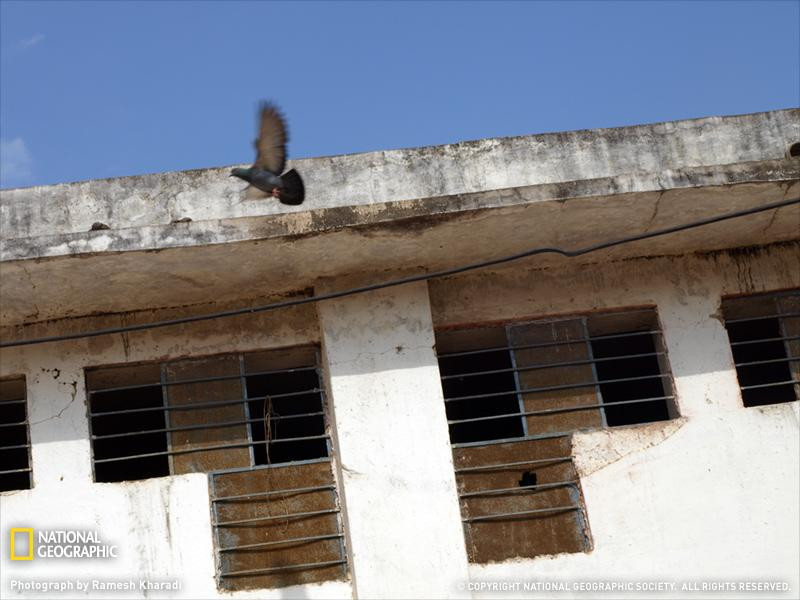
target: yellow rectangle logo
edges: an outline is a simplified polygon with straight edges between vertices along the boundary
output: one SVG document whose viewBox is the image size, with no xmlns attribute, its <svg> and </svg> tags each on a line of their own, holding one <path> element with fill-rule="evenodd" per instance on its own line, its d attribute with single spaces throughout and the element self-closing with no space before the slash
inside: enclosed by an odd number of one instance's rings
<svg viewBox="0 0 800 600">
<path fill-rule="evenodd" d="M 21 561 L 32 560 L 34 555 L 34 532 L 33 528 L 10 528 L 10 559 L 13 561 Z M 28 554 L 17 556 L 15 548 L 15 543 L 17 534 L 23 534 L 27 532 L 28 540 Z"/>
</svg>

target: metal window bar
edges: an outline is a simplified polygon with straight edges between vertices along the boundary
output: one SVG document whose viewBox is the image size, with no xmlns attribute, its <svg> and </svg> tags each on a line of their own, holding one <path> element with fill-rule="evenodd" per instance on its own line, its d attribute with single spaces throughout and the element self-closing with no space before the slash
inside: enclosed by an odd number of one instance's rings
<svg viewBox="0 0 800 600">
<path fill-rule="evenodd" d="M 541 434 L 530 434 L 526 436 L 521 436 L 498 439 L 486 440 L 471 442 L 463 442 L 451 444 L 451 448 L 460 448 L 510 443 L 559 438 L 568 437 L 572 435 L 573 431 L 566 431 L 556 432 Z"/>
<path fill-rule="evenodd" d="M 244 501 L 259 497 L 280 496 L 290 495 L 335 489 L 335 485 L 331 484 L 327 485 L 285 489 L 281 490 L 275 490 L 230 496 L 212 497 L 212 502 Z"/>
<path fill-rule="evenodd" d="M 600 411 L 601 425 L 604 427 L 608 426 L 606 411 L 603 409 L 604 403 L 603 396 L 598 374 L 596 363 L 599 361 L 608 361 L 610 358 L 605 358 L 597 359 L 594 355 L 591 343 L 587 341 L 585 345 L 593 378 L 596 383 L 594 389 L 595 397 L 597 398 Z M 590 337 L 587 319 L 584 315 L 581 319 L 582 332 L 586 338 Z M 650 353 L 657 357 L 659 352 Z M 636 355 L 629 355 L 625 358 L 631 358 Z M 546 414 L 557 414 L 555 413 L 543 413 Z M 567 411 L 556 411 L 559 412 L 569 412 Z M 539 415 L 530 415 L 534 417 Z M 612 359 L 617 357 L 609 357 Z"/>
<path fill-rule="evenodd" d="M 783 316 L 778 319 L 779 327 L 779 331 L 781 335 L 786 336 L 787 334 L 788 318 Z M 786 357 L 790 359 L 794 359 L 792 345 L 788 342 L 783 342 L 783 346 Z M 798 382 L 793 385 L 796 400 L 800 400 L 800 382 Z M 792 364 L 790 364 L 796 360 L 787 360 L 787 367 L 794 376 L 800 373 L 800 369 L 792 371 Z M 800 294 L 798 294 L 792 298 L 795 299 L 800 299 Z"/>
<path fill-rule="evenodd" d="M 29 467 L 25 467 L 27 468 L 10 469 L 4 470 L 0 470 L 0 475 L 5 474 L 9 474 L 23 472 L 31 472 L 32 469 Z"/>
<path fill-rule="evenodd" d="M 511 350 L 520 350 L 538 348 L 543 348 L 584 343 L 595 341 L 646 335 L 660 335 L 661 331 L 657 329 L 648 329 L 639 331 L 616 334 L 572 338 L 567 340 L 517 345 L 511 345 L 466 351 L 440 353 L 436 354 L 438 359 L 502 351 Z"/>
<path fill-rule="evenodd" d="M 551 489 L 573 485 L 576 485 L 580 482 L 577 480 L 566 481 L 513 487 L 511 488 L 496 488 L 463 493 L 459 493 L 459 498 L 479 497 L 486 496 L 512 494 Z"/>
<path fill-rule="evenodd" d="M 28 443 L 24 443 L 26 444 L 6 445 L 0 446 L 0 451 L 7 450 L 26 448 L 27 448 L 31 445 Z"/>
<path fill-rule="evenodd" d="M 533 484 L 465 491 L 460 491 L 458 496 L 462 504 L 462 511 L 468 511 L 464 502 L 470 499 L 493 496 L 524 495 L 567 487 L 573 487 L 579 492 L 580 480 L 576 478 L 563 481 L 545 482 Z M 545 458 L 455 468 L 456 475 L 477 474 L 503 470 L 524 471 L 526 467 L 541 468 L 561 463 L 572 463 L 572 456 L 557 456 Z M 579 503 L 574 505 L 539 508 L 532 510 L 491 513 L 477 516 L 463 515 L 462 521 L 465 525 L 476 522 L 511 519 L 520 520 L 575 510 L 583 512 L 583 507 Z M 569 436 L 570 432 L 532 436 L 527 436 L 523 439 L 519 438 L 462 444 L 453 444 L 454 448 L 482 446 L 503 443 L 516 444 L 539 440 L 551 439 Z"/>
<path fill-rule="evenodd" d="M 213 527 L 226 527 L 246 525 L 261 522 L 268 522 L 278 520 L 292 520 L 303 519 L 339 512 L 336 507 L 331 509 L 325 509 L 314 511 L 308 511 L 296 513 L 290 513 L 278 515 L 274 515 L 220 522 L 212 522 Z"/>
<path fill-rule="evenodd" d="M 212 527 L 214 548 L 215 568 L 215 575 L 218 582 L 221 578 L 221 574 L 223 569 L 223 565 L 220 550 L 222 542 L 219 528 Z M 217 497 L 216 478 L 211 473 L 208 478 L 210 503 L 209 501 L 210 517 L 211 524 L 219 521 L 219 505 L 212 500 Z"/>
<path fill-rule="evenodd" d="M 338 510 L 336 516 L 337 532 L 341 534 L 338 538 L 339 551 L 342 561 L 343 568 L 346 569 L 347 565 L 347 551 L 344 532 L 344 524 L 342 519 L 341 502 L 334 484 L 331 490 L 333 497 L 333 502 Z M 325 380 L 319 366 L 323 363 L 319 348 L 315 348 L 315 357 L 317 368 L 317 380 L 323 389 L 320 392 L 321 407 L 323 411 L 327 411 L 327 395 L 325 387 L 323 383 Z M 329 435 L 326 441 L 327 447 L 328 457 L 334 456 L 333 439 L 330 428 L 330 424 L 325 420 L 325 430 Z M 333 469 L 331 469 L 332 474 L 333 476 Z"/>
<path fill-rule="evenodd" d="M 593 388 L 598 383 L 593 381 L 574 384 L 567 384 L 552 386 L 548 386 L 533 388 L 526 388 L 518 391 L 525 394 L 551 391 L 556 391 L 572 389 L 589 388 Z M 445 398 L 445 402 L 479 399 L 499 396 L 516 394 L 518 390 L 508 390 L 506 391 L 489 393 Z M 600 380 L 600 384 L 620 383 L 660 378 L 670 378 L 672 373 L 661 373 L 657 375 L 651 375 L 623 378 Z"/>
<path fill-rule="evenodd" d="M 97 435 L 93 435 L 91 439 L 107 439 L 159 433 L 166 433 L 214 428 L 224 428 L 259 422 L 263 422 L 263 418 L 250 418 L 241 420 L 210 423 L 198 425 L 192 425 L 135 431 L 115 434 Z M 321 410 L 316 412 L 292 414 L 290 415 L 274 415 L 269 418 L 274 421 L 279 420 L 288 420 L 298 418 L 307 418 L 325 415 Z M 254 442 L 254 444 L 262 443 L 264 442 Z"/>
<path fill-rule="evenodd" d="M 165 429 L 171 428 L 171 422 L 170 411 L 168 409 L 170 404 L 167 371 L 166 365 L 162 364 L 159 369 L 160 373 L 161 396 L 162 402 L 160 407 L 163 412 Z M 174 454 L 167 454 L 169 473 L 175 473 Z M 167 452 L 172 452 L 173 437 L 169 432 L 166 436 L 166 444 Z M 94 435 L 92 439 L 97 439 Z"/>
<path fill-rule="evenodd" d="M 511 369 L 503 369 L 492 371 L 485 371 L 481 374 L 490 374 L 506 372 L 513 372 L 514 382 L 516 389 L 519 390 L 523 387 L 520 380 L 520 370 L 517 364 L 517 357 L 516 352 L 510 351 L 508 353 L 512 367 Z M 525 410 L 525 402 L 523 394 L 518 391 L 516 395 L 517 397 L 517 406 L 520 413 Z M 527 419 L 521 419 L 523 435 L 528 435 L 528 426 Z M 503 329 L 507 340 L 511 339 L 510 325 L 508 325 Z M 459 377 L 457 376 L 441 376 L 442 381 L 449 378 Z M 467 377 L 472 376 L 471 374 L 466 374 Z"/>
<path fill-rule="evenodd" d="M 239 354 L 240 372 L 234 376 L 197 377 L 172 381 L 167 381 L 165 372 L 166 364 L 162 365 L 161 383 L 120 386 L 89 390 L 90 400 L 88 414 L 92 441 L 124 440 L 144 436 L 165 435 L 168 449 L 156 452 L 129 453 L 125 455 L 95 458 L 93 445 L 93 464 L 110 463 L 163 456 L 169 457 L 169 470 L 174 473 L 173 456 L 227 449 L 247 448 L 251 456 L 251 466 L 254 466 L 253 449 L 258 446 L 310 441 L 315 439 L 330 441 L 329 433 L 262 440 L 252 440 L 251 424 L 263 422 L 263 418 L 249 418 L 249 402 L 268 399 L 286 399 L 303 396 L 318 395 L 321 408 L 324 404 L 323 390 L 318 384 L 305 389 L 268 395 L 250 396 L 246 393 L 246 379 L 253 376 L 290 374 L 314 371 L 320 382 L 319 366 L 298 367 L 252 371 L 245 371 L 243 354 Z M 171 406 L 168 401 L 169 391 L 175 386 L 230 381 L 242 380 L 242 397 L 232 399 Z M 91 400 L 101 394 L 112 392 L 134 391 L 154 387 L 161 387 L 163 405 L 147 407 L 99 411 L 92 406 Z M 188 448 L 172 449 L 172 433 L 179 432 L 229 428 L 243 425 L 247 431 L 247 440 Z M 103 434 L 95 434 L 91 427 L 99 419 L 146 413 L 160 412 L 164 413 L 166 426 L 150 429 Z M 226 421 L 176 426 L 170 426 L 169 414 L 174 411 L 199 411 L 234 405 L 244 405 L 246 418 Z M 271 420 L 322 419 L 324 430 L 325 422 L 323 409 L 308 412 L 269 416 Z"/>
<path fill-rule="evenodd" d="M 595 336 L 590 335 L 587 326 L 587 317 L 581 317 L 583 335 L 576 339 L 531 344 L 513 345 L 461 352 L 440 353 L 437 357 L 442 358 L 467 355 L 483 352 L 509 351 L 513 355 L 515 350 L 534 348 L 546 348 L 568 344 L 585 343 L 590 350 L 590 359 L 549 362 L 510 368 L 460 373 L 440 376 L 443 381 L 457 378 L 508 372 L 515 373 L 540 369 L 570 368 L 575 366 L 592 365 L 592 381 L 523 388 L 517 383 L 517 389 L 459 396 L 444 397 L 445 402 L 452 402 L 489 399 L 514 394 L 530 394 L 586 388 L 594 388 L 599 400 L 597 404 L 533 411 L 525 411 L 521 408 L 519 412 L 465 419 L 448 420 L 449 425 L 456 424 L 519 417 L 543 415 L 592 409 L 600 409 L 605 424 L 605 408 L 674 400 L 674 395 L 666 394 L 661 396 L 620 401 L 604 401 L 600 392 L 601 385 L 653 380 L 658 379 L 668 386 L 671 382 L 671 374 L 665 360 L 659 361 L 659 374 L 601 379 L 594 366 L 599 363 L 651 357 L 666 359 L 666 352 L 658 349 L 652 352 L 636 352 L 628 354 L 596 358 L 591 351 L 591 342 L 597 340 L 623 339 L 642 335 L 657 336 L 660 343 L 661 329 L 650 328 L 646 330 Z M 651 312 L 655 318 L 655 311 L 650 308 L 634 312 Z M 556 319 L 553 323 L 569 321 L 571 319 Z M 618 315 L 624 313 L 612 313 Z"/>
<path fill-rule="evenodd" d="M 219 552 L 225 552 L 263 549 L 272 547 L 298 545 L 319 541 L 333 539 L 338 539 L 344 535 L 337 532 L 337 534 L 329 534 L 313 536 L 308 536 L 296 538 L 290 538 L 283 540 L 278 540 L 270 542 L 266 542 L 228 547 L 219 548 Z"/>
<path fill-rule="evenodd" d="M 585 344 L 586 357 L 576 357 L 571 360 L 554 360 L 555 354 L 533 363 L 521 365 L 514 361 L 511 368 L 481 370 L 442 375 L 442 383 L 458 379 L 508 373 L 515 374 L 515 390 L 494 391 L 490 388 L 475 394 L 445 397 L 444 402 L 481 401 L 513 394 L 542 394 L 541 400 L 548 399 L 550 392 L 560 393 L 566 390 L 592 389 L 596 402 L 583 405 L 571 405 L 527 410 L 521 405 L 519 411 L 468 418 L 448 419 L 449 426 L 516 418 L 527 424 L 528 418 L 591 410 L 599 411 L 601 418 L 600 426 L 607 426 L 605 409 L 659 402 L 664 404 L 675 400 L 671 385 L 671 374 L 660 328 L 653 326 L 637 331 L 591 335 L 589 325 L 599 323 L 594 317 L 580 316 L 533 323 L 539 325 L 579 320 L 581 325 L 580 337 L 567 340 L 558 340 L 440 353 L 437 358 L 444 359 L 506 351 L 515 356 L 517 351 L 535 349 L 558 351 L 560 347 Z M 458 496 L 462 506 L 462 520 L 466 529 L 477 523 L 497 521 L 522 521 L 558 515 L 567 512 L 577 512 L 575 527 L 586 528 L 586 516 L 581 498 L 580 481 L 575 474 L 571 455 L 527 460 L 511 460 L 456 468 L 455 473 L 462 487 L 463 478 L 500 471 L 534 471 L 560 464 L 571 465 L 567 471 L 559 470 L 566 478 L 560 481 L 542 481 L 511 487 L 505 475 L 501 486 L 459 492 Z M 518 373 L 550 369 L 558 377 L 558 369 L 568 370 L 591 366 L 591 380 L 571 383 L 543 380 L 547 385 L 522 387 Z M 524 436 L 452 444 L 453 450 L 504 444 L 510 444 L 508 457 L 513 458 L 517 444 L 569 437 L 574 430 L 532 434 L 527 429 Z M 603 397 L 601 385 L 646 383 L 661 380 L 663 391 L 657 395 L 650 392 L 649 397 L 615 400 Z M 601 378 L 596 368 L 598 364 L 624 364 L 628 361 L 652 360 L 658 363 L 643 375 L 619 373 L 614 378 Z M 595 355 L 593 342 L 618 340 L 624 343 L 627 338 L 636 344 L 637 349 L 618 355 Z M 543 502 L 554 506 L 530 508 L 525 499 L 533 494 L 562 488 L 572 490 L 558 501 L 559 494 L 545 498 Z M 480 514 L 488 505 L 477 514 L 470 513 L 480 507 L 471 503 L 482 498 L 508 496 L 494 513 Z M 639 340 L 646 335 L 653 340 L 653 349 L 644 351 Z M 635 312 L 651 314 L 655 326 L 656 314 L 653 308 Z M 535 397 L 530 399 L 536 405 L 541 398 Z M 466 537 L 479 534 L 472 530 Z M 626 326 L 623 319 L 619 327 Z M 614 313 L 621 316 L 627 313 Z"/>
<path fill-rule="evenodd" d="M 246 425 L 247 439 L 249 443 L 253 443 L 252 429 L 250 425 L 252 421 L 250 410 L 250 403 L 253 399 L 249 397 L 244 356 L 240 354 L 238 362 L 241 390 L 244 402 L 243 406 Z M 253 445 L 248 447 L 249 459 L 249 465 L 254 466 L 257 464 Z M 270 420 L 273 420 L 271 415 Z M 258 420 L 263 421 L 263 418 Z"/>
<path fill-rule="evenodd" d="M 223 574 L 224 577 L 251 576 L 264 575 L 289 571 L 314 569 L 346 564 L 347 560 L 338 560 L 334 561 L 327 561 L 319 562 L 269 568 L 247 570 L 231 572 Z"/>
<path fill-rule="evenodd" d="M 744 318 L 730 319 L 725 320 L 726 325 L 728 324 L 732 324 L 762 320 L 772 318 L 795 318 L 800 317 L 800 312 L 791 312 L 787 313 L 779 312 L 758 316 Z"/>
<path fill-rule="evenodd" d="M 800 334 L 795 336 L 786 336 L 765 338 L 753 340 L 749 340 L 734 342 L 730 342 L 730 346 L 738 346 L 755 344 L 759 344 L 768 342 L 781 341 L 795 341 L 800 340 Z"/>
<path fill-rule="evenodd" d="M 789 356 L 785 358 L 770 359 L 764 360 L 750 361 L 735 363 L 733 364 L 737 367 L 744 367 L 767 364 L 780 363 L 787 362 L 785 363 L 800 362 L 800 356 Z"/>
<path fill-rule="evenodd" d="M 623 401 L 611 402 L 605 402 L 589 405 L 581 405 L 565 407 L 557 407 L 550 409 L 545 409 L 534 411 L 526 411 L 519 413 L 510 413 L 465 419 L 452 420 L 448 420 L 448 424 L 457 424 L 471 422 L 476 422 L 508 418 L 517 417 L 549 415 L 553 414 L 603 408 L 667 400 L 674 399 L 673 395 Z"/>
<path fill-rule="evenodd" d="M 204 403 L 199 403 L 187 405 L 149 407 L 134 409 L 123 409 L 115 411 L 101 412 L 90 412 L 89 417 L 100 417 L 108 415 L 130 414 L 143 412 L 162 411 L 181 411 L 211 408 L 240 404 L 244 402 L 262 400 L 269 398 L 274 399 L 313 394 L 322 392 L 322 388 L 310 388 L 305 390 L 294 392 L 281 394 L 258 396 L 247 398 L 242 398 Z M 113 391 L 124 391 L 125 388 L 118 388 Z M 159 387 L 155 385 L 149 385 L 148 388 Z"/>
<path fill-rule="evenodd" d="M 563 362 L 538 364 L 520 367 L 461 373 L 441 376 L 442 380 L 477 376 L 513 372 L 521 372 L 535 370 L 586 365 L 591 365 L 600 362 L 616 361 L 651 356 L 655 357 L 667 354 L 664 352 L 653 352 L 649 353 L 643 353 L 600 358 L 594 358 Z"/>
<path fill-rule="evenodd" d="M 792 323 L 797 325 L 800 312 L 794 307 L 783 307 L 778 303 L 778 299 L 790 298 L 796 301 L 800 299 L 800 291 L 791 290 L 726 299 L 722 301 L 723 315 L 738 305 L 748 307 L 759 311 L 764 309 L 764 314 L 737 318 L 724 318 L 725 326 L 771 320 L 777 322 L 779 336 L 770 335 L 765 331 L 766 336 L 759 338 L 730 341 L 731 350 L 742 352 L 749 346 L 755 346 L 754 350 L 750 350 L 749 360 L 740 359 L 734 363 L 740 383 L 740 392 L 763 390 L 765 394 L 755 405 L 761 405 L 770 402 L 773 397 L 776 402 L 789 402 L 790 398 L 771 395 L 770 389 L 794 386 L 794 400 L 800 399 L 800 380 L 792 365 L 800 361 L 791 343 L 800 340 L 800 335 L 796 335 L 797 327 L 792 333 L 788 326 L 790 320 L 795 319 Z M 760 359 L 752 354 L 759 344 L 771 344 L 773 348 L 776 343 L 781 343 L 783 350 L 783 356 L 772 354 L 772 358 Z M 782 364 L 787 364 L 786 378 L 776 382 L 769 380 L 778 377 L 780 372 L 770 368 Z M 749 406 L 747 398 L 743 397 L 746 406 Z M 758 369 L 765 366 L 764 372 Z M 742 386 L 742 381 L 749 383 Z"/>
<path fill-rule="evenodd" d="M 556 513 L 577 510 L 581 510 L 581 505 L 571 505 L 567 506 L 550 507 L 530 510 L 499 513 L 466 518 L 462 519 L 462 522 L 467 523 L 484 521 L 510 519 L 515 517 L 520 518 L 530 515 L 546 513 Z"/>
<path fill-rule="evenodd" d="M 785 386 L 800 383 L 800 379 L 792 379 L 790 380 L 773 382 L 762 384 L 744 386 L 740 386 L 740 389 L 743 390 L 755 389 L 766 388 L 780 386 Z"/>
<path fill-rule="evenodd" d="M 239 379 L 241 375 L 237 374 L 235 375 L 229 375 L 187 379 L 163 382 L 163 385 L 168 386 L 196 384 Z M 135 389 L 140 389 L 162 385 L 161 381 L 152 381 L 154 382 L 124 386 L 94 389 L 89 391 L 90 395 L 94 394 L 121 391 L 129 391 Z M 316 366 L 310 366 L 308 367 L 296 367 L 294 368 L 247 372 L 246 375 L 248 377 L 275 374 L 284 374 L 314 370 L 318 370 Z"/>
<path fill-rule="evenodd" d="M 247 494 L 217 495 L 217 477 L 235 473 L 244 473 L 325 462 L 330 463 L 332 453 L 330 432 L 325 417 L 326 404 L 319 365 L 319 352 L 315 350 L 315 366 L 248 371 L 243 354 L 238 354 L 238 374 L 228 376 L 196 377 L 171 381 L 166 380 L 167 362 L 161 365 L 161 382 L 91 389 L 88 413 L 93 450 L 93 465 L 165 456 L 170 458 L 170 473 L 174 472 L 172 461 L 173 456 L 229 449 L 248 448 L 250 455 L 249 466 L 213 470 L 209 471 L 210 512 L 213 529 L 218 582 L 230 577 L 265 575 L 287 571 L 300 571 L 347 564 L 337 491 L 332 471 L 330 484 L 259 491 Z M 264 552 L 316 543 L 333 543 L 335 561 L 291 564 L 255 570 L 230 571 L 231 562 L 221 556 L 236 557 L 238 552 Z M 287 538 L 230 545 L 234 539 L 220 533 L 226 529 L 256 527 L 276 522 L 298 522 L 326 515 L 335 515 L 335 531 L 322 532 L 318 535 L 295 535 Z M 220 507 L 249 502 L 292 501 L 295 496 L 317 492 L 331 494 L 330 508 L 322 510 L 296 510 L 273 516 L 240 515 L 248 518 L 235 518 L 237 513 L 220 513 Z M 251 414 L 251 402 L 269 399 L 286 399 L 284 414 L 269 416 L 270 421 L 302 423 L 307 418 L 309 427 L 283 432 L 290 437 L 254 439 L 252 427 L 265 421 Z M 237 380 L 242 387 L 240 397 L 188 404 L 171 406 L 169 402 L 170 390 L 182 389 L 174 387 Z M 325 447 L 319 451 L 328 453 L 325 457 L 257 465 L 253 450 L 258 446 L 309 442 L 314 440 L 325 440 Z M 91 401 L 111 392 L 128 392 L 134 401 L 138 391 L 160 386 L 163 405 L 100 411 Z M 227 442 L 193 447 L 173 448 L 172 433 L 244 426 L 247 435 Z M 157 452 L 133 452 L 123 455 L 94 458 L 94 441 L 110 443 L 154 435 L 167 437 L 167 449 L 156 448 Z M 247 387 L 247 379 L 254 376 L 292 374 L 316 373 L 316 384 L 311 385 L 311 375 L 296 380 L 304 389 L 283 388 L 283 393 L 250 396 Z M 98 433 L 90 427 L 106 418 L 157 414 L 163 410 L 164 426 L 148 427 L 150 421 L 145 421 L 134 431 L 115 430 L 111 433 Z M 223 408 L 230 406 L 243 406 L 242 417 L 226 418 L 220 414 L 213 422 L 177 424 L 169 422 L 172 411 L 199 411 Z M 294 412 L 300 407 L 292 408 L 294 398 L 305 403 L 306 412 Z M 284 385 L 294 386 L 294 380 L 284 380 Z"/>
<path fill-rule="evenodd" d="M 17 405 L 22 405 L 23 420 L 4 423 L 0 423 L 0 428 L 5 442 L 9 442 L 8 436 L 13 435 L 14 427 L 24 431 L 24 442 L 0 445 L 0 476 L 11 476 L 10 480 L 4 477 L 0 482 L 0 491 L 9 491 L 21 489 L 32 489 L 32 472 L 31 449 L 30 427 L 27 403 L 27 397 L 12 397 L 6 398 L 0 398 L 0 407 L 5 407 Z M 23 460 L 15 460 L 3 451 L 10 451 L 13 457 L 13 451 L 25 450 Z M 16 482 L 12 476 L 24 473 L 28 474 L 25 482 Z M 15 378 L 11 380 L 24 388 L 25 384 L 24 378 Z"/>
<path fill-rule="evenodd" d="M 206 446 L 201 446 L 178 450 L 169 450 L 157 452 L 136 454 L 99 459 L 94 460 L 95 464 L 131 460 L 161 456 L 173 456 L 192 453 L 235 448 L 246 448 L 267 443 L 263 441 L 257 442 L 239 442 L 235 443 Z M 330 434 L 323 434 L 311 436 L 302 436 L 291 438 L 284 438 L 269 440 L 269 444 L 296 442 L 317 439 L 328 439 Z M 292 464 L 293 461 L 281 464 Z"/>
<path fill-rule="evenodd" d="M 212 523 L 215 533 L 217 562 L 219 579 L 272 574 L 289 571 L 298 571 L 342 565 L 346 567 L 347 561 L 343 543 L 344 536 L 335 484 L 331 478 L 332 483 L 321 485 L 271 490 L 250 493 L 221 496 L 216 496 L 216 484 L 212 485 Z M 328 541 L 339 540 L 339 558 L 335 560 L 310 563 L 297 563 L 259 569 L 248 569 L 236 571 L 225 571 L 221 555 L 227 553 L 262 551 L 287 548 Z M 270 540 L 263 542 L 222 546 L 220 532 L 222 528 L 244 527 L 278 521 L 288 522 L 314 518 L 327 515 L 336 515 L 336 531 L 314 535 L 299 536 Z M 268 500 L 272 498 L 293 496 L 329 491 L 334 508 L 290 513 L 224 521 L 219 520 L 219 506 L 224 503 L 255 501 L 261 499 Z"/>
<path fill-rule="evenodd" d="M 523 461 L 518 461 L 477 466 L 473 467 L 464 467 L 455 469 L 455 473 L 468 473 L 488 471 L 508 470 L 517 468 L 523 466 L 551 464 L 562 462 L 567 462 L 572 460 L 572 456 L 565 456 L 563 457 L 557 457 L 542 459 L 538 459 Z"/>
</svg>

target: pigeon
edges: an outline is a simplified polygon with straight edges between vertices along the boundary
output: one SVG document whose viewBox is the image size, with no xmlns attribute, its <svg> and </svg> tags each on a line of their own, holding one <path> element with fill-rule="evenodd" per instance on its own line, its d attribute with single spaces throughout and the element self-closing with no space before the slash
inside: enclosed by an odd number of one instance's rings
<svg viewBox="0 0 800 600">
<path fill-rule="evenodd" d="M 298 205 L 303 202 L 305 194 L 303 180 L 294 168 L 281 175 L 285 167 L 286 159 L 286 144 L 288 140 L 288 134 L 284 119 L 277 107 L 270 102 L 262 102 L 260 106 L 260 123 L 258 137 L 255 141 L 256 157 L 254 164 L 248 168 L 233 168 L 230 175 L 242 179 L 250 184 L 244 192 L 248 198 L 258 198 L 275 197 L 282 203 L 288 205 Z"/>
</svg>

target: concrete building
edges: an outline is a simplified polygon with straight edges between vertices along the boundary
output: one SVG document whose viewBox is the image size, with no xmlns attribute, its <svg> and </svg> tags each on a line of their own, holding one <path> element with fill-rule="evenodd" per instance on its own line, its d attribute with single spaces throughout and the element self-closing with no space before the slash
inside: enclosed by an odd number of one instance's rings
<svg viewBox="0 0 800 600">
<path fill-rule="evenodd" d="M 747 596 L 799 594 L 800 205 L 794 204 L 572 257 L 547 253 L 467 272 L 326 300 L 205 320 L 192 317 L 304 298 L 511 255 L 538 247 L 578 248 L 800 197 L 800 110 L 468 142 L 453 145 L 293 161 L 307 181 L 307 201 L 297 208 L 244 199 L 226 167 L 2 191 L 0 407 L 0 590 L 1 597 L 368 598 L 693 596 L 716 589 Z M 157 322 L 165 325 L 86 337 L 70 335 Z M 12 343 L 51 337 L 67 338 L 18 346 Z"/>
</svg>

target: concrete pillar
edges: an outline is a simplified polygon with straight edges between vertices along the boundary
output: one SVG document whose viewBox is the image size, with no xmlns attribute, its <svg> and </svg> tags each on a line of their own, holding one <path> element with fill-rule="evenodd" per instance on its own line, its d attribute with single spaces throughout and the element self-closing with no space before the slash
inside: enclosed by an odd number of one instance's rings
<svg viewBox="0 0 800 600">
<path fill-rule="evenodd" d="M 357 598 L 444 598 L 468 596 L 463 590 L 468 577 L 468 564 L 437 362 L 427 286 L 420 282 L 319 304 L 330 387 L 332 411 L 354 587 Z"/>
<path fill-rule="evenodd" d="M 683 288 L 675 288 L 658 298 L 658 311 L 678 401 L 680 415 L 686 417 L 718 416 L 720 411 L 736 411 L 742 408 L 740 392 L 729 341 L 725 328 L 719 317 L 721 289 L 709 286 L 697 293 L 686 293 Z"/>
<path fill-rule="evenodd" d="M 38 489 L 63 486 L 83 486 L 92 484 L 91 448 L 89 438 L 85 387 L 82 366 L 48 358 L 46 354 L 38 352 L 35 357 L 44 359 L 39 362 L 30 361 L 26 379 L 30 429 L 32 471 L 34 487 Z"/>
</svg>

